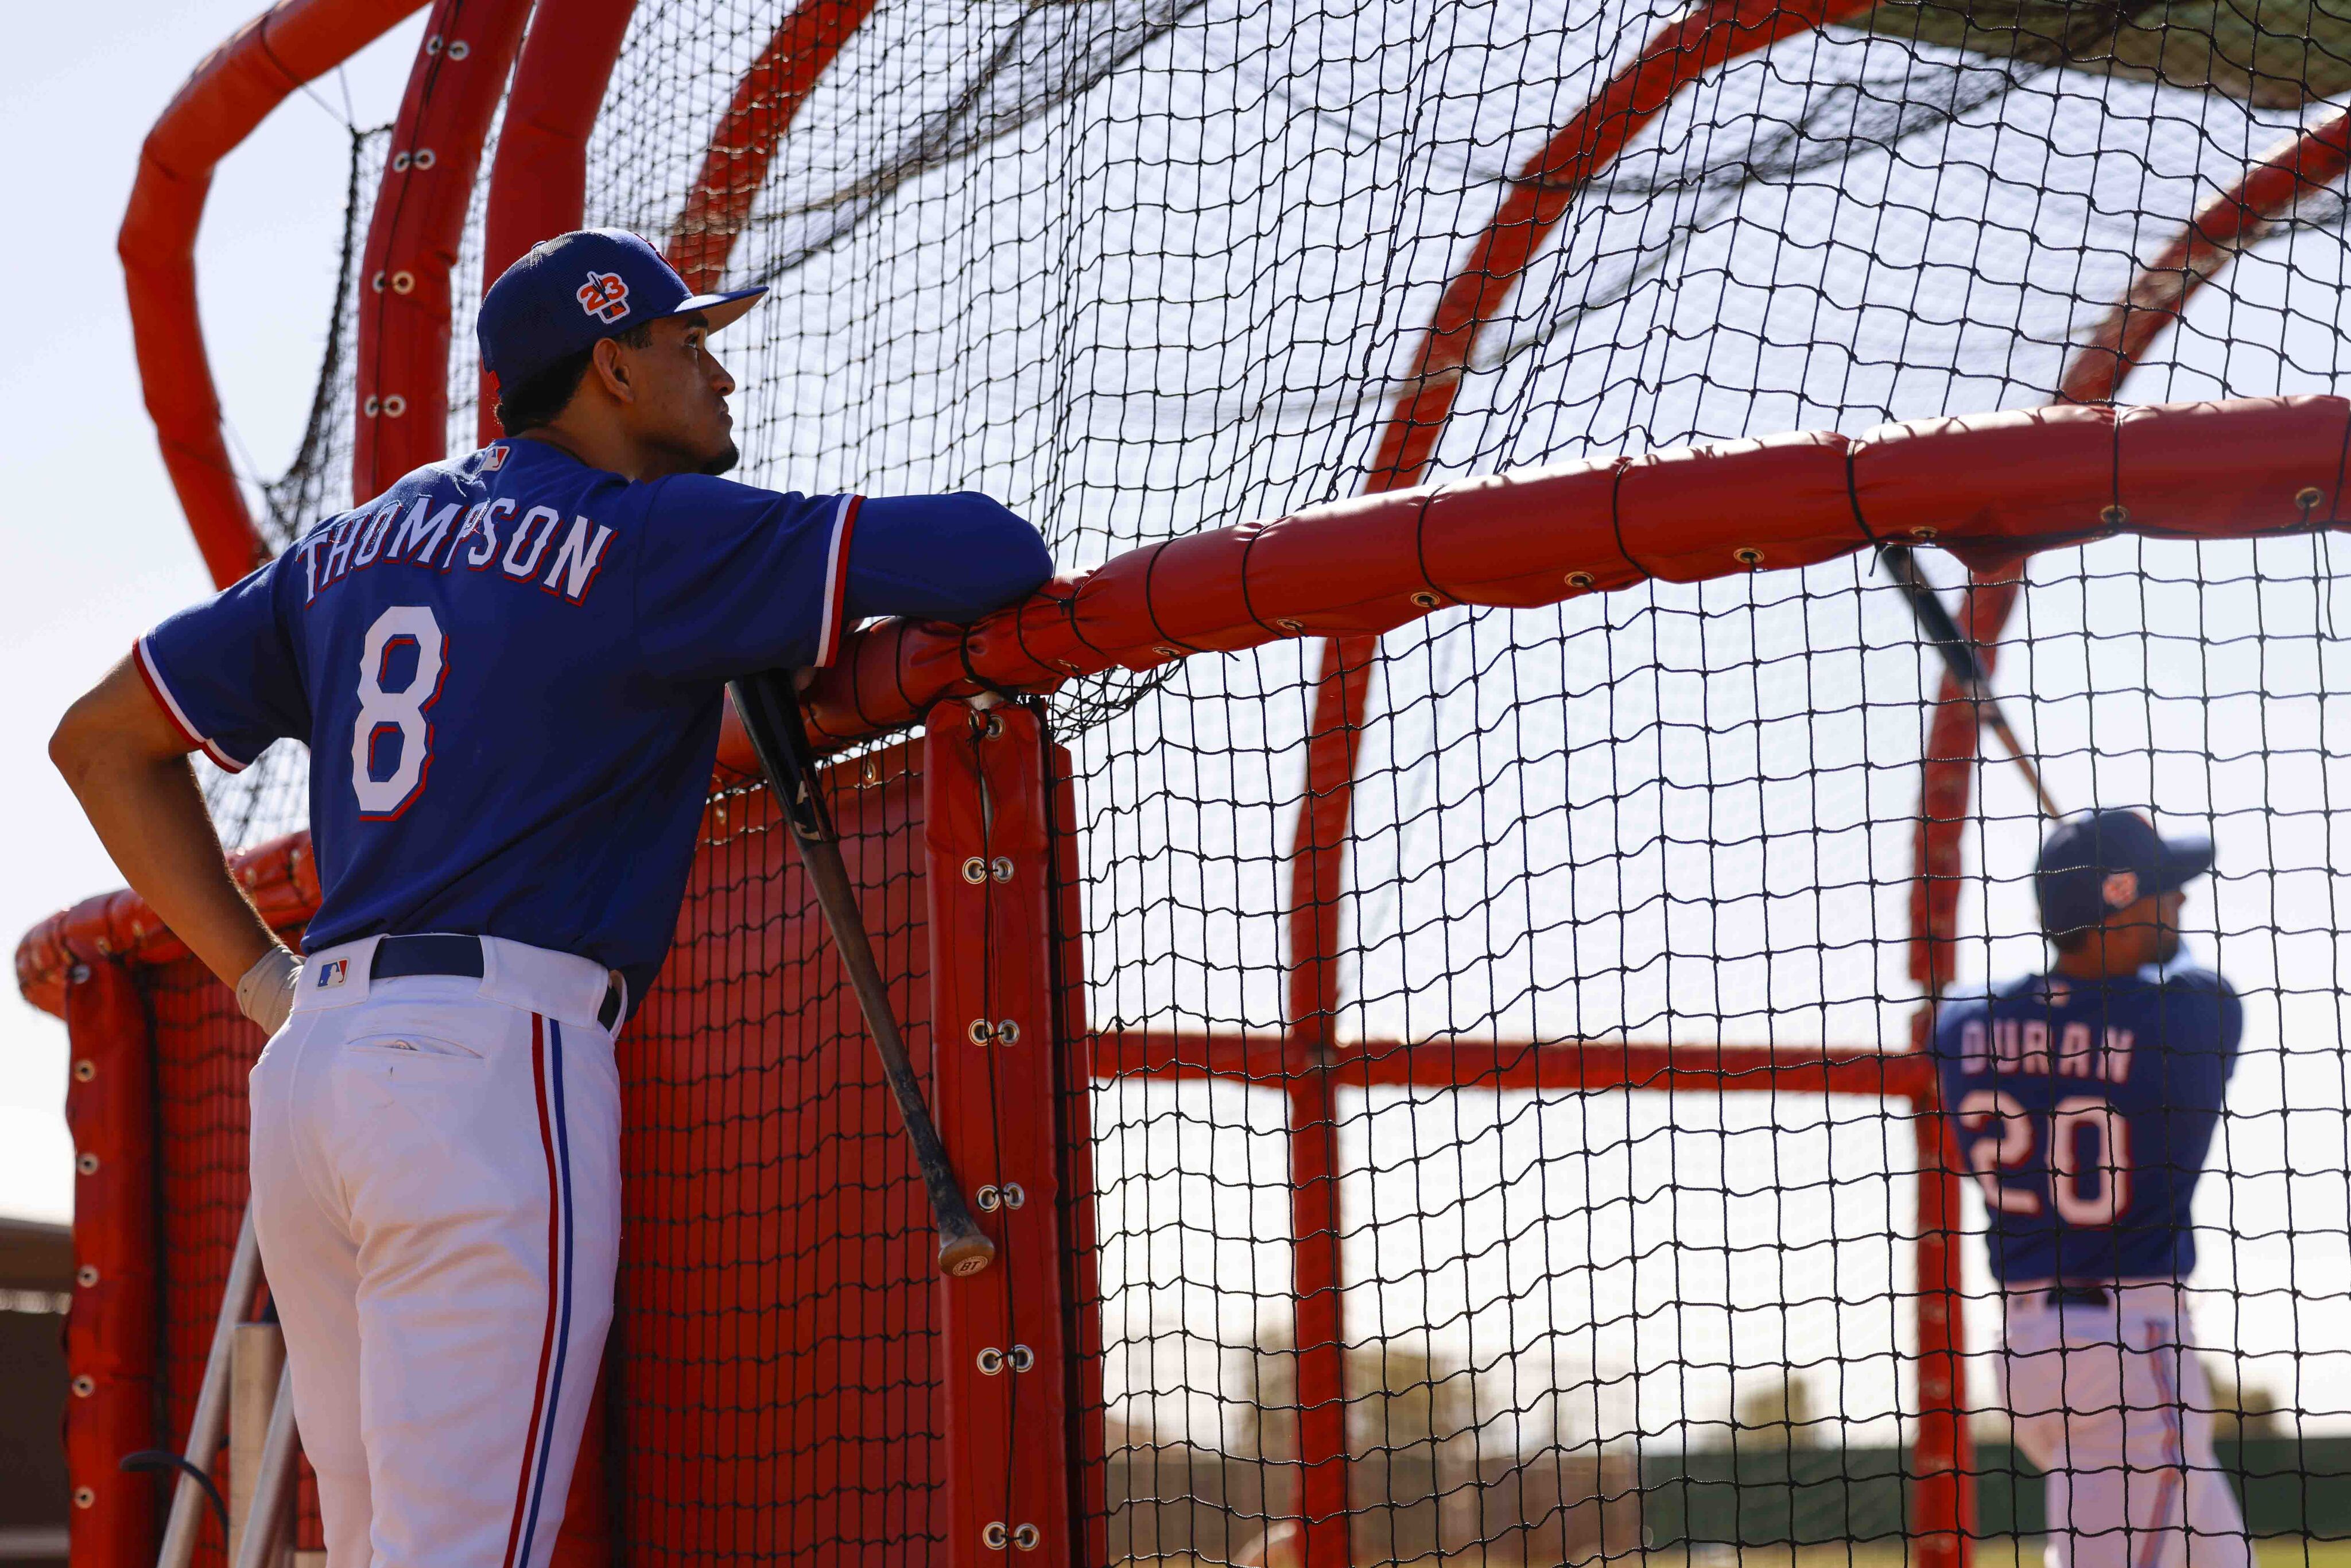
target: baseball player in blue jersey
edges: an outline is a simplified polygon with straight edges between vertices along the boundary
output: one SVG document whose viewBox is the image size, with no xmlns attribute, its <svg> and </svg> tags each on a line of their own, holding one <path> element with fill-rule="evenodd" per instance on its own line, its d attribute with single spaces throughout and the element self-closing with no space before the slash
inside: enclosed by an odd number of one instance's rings
<svg viewBox="0 0 2351 1568">
<path fill-rule="evenodd" d="M 2251 1558 L 2236 1499 L 2214 1458 L 2211 1391 L 2190 1343 L 2181 1285 L 2195 1263 L 2190 1207 L 2235 1064 L 2242 1022 L 2239 998 L 2217 974 L 2168 965 L 2179 953 L 2183 886 L 2211 867 L 2209 841 L 2166 841 L 2137 812 L 2101 810 L 2061 823 L 2043 844 L 2035 882 L 2044 928 L 2056 952 L 2051 970 L 1941 1009 L 1933 1042 L 1942 1094 L 1959 1153 L 1982 1190 L 1992 1270 L 2004 1292 L 2003 1395 L 2021 1448 L 2046 1476 L 2049 1568 L 2247 1568 Z"/>
<path fill-rule="evenodd" d="M 621 1214 L 614 1031 L 659 970 L 680 906 L 731 675 L 830 663 L 852 622 L 883 613 L 965 622 L 1033 591 L 1052 567 L 1033 528 L 977 495 L 892 498 L 768 493 L 716 477 L 734 464 L 728 378 L 705 344 L 764 291 L 697 296 L 634 235 L 591 230 L 538 246 L 489 289 L 477 328 L 508 439 L 408 475 L 380 497 L 316 527 L 274 562 L 156 629 L 60 723 L 51 751 L 124 875 L 273 1036 L 251 1078 L 253 1217 L 287 1342 L 300 1437 L 318 1475 L 331 1568 L 539 1568 L 552 1550 L 611 1313 Z M 194 749 L 235 770 L 281 737 L 310 747 L 310 817 L 323 897 L 298 958 L 278 945 L 229 876 L 186 758 Z"/>
</svg>

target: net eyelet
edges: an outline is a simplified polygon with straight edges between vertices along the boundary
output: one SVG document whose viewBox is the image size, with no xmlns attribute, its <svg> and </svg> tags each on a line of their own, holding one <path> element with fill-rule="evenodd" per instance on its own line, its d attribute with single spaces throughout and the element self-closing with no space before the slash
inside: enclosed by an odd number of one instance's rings
<svg viewBox="0 0 2351 1568">
<path fill-rule="evenodd" d="M 991 1551 L 1004 1551 L 1009 1542 L 1009 1532 L 1007 1526 L 1001 1521 L 991 1521 L 982 1529 L 981 1537 L 984 1547 Z"/>
<path fill-rule="evenodd" d="M 1036 1524 L 1024 1522 L 1012 1531 L 1011 1542 L 1014 1547 L 1022 1552 L 1033 1551 L 1040 1542 L 1041 1532 Z"/>
<path fill-rule="evenodd" d="M 1564 575 L 1564 582 L 1568 587 L 1579 590 L 1587 590 L 1593 587 L 1594 580 L 1590 573 L 1583 571 L 1572 571 Z"/>
</svg>

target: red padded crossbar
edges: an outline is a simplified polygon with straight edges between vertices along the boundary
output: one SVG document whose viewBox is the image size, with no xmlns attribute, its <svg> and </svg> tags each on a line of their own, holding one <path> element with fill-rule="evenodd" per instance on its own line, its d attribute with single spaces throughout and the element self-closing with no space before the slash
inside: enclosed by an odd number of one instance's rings
<svg viewBox="0 0 2351 1568">
<path fill-rule="evenodd" d="M 1044 691 L 1078 674 L 1165 664 L 1196 651 L 1235 651 L 1314 632 L 1379 632 L 1450 605 L 1536 606 L 1654 577 L 1681 582 L 1834 559 L 1877 538 L 1929 537 L 1965 558 L 1991 560 L 2116 533 L 2213 538 L 2292 533 L 2336 525 L 2351 399 L 2301 397 L 2120 408 L 2052 408 L 1890 425 L 1851 439 L 1831 433 L 1746 441 L 1531 470 L 1322 505 L 1271 522 L 1230 527 L 1129 552 L 1075 580 L 1057 580 L 1022 603 L 967 628 L 886 622 L 856 634 L 811 691 L 813 718 L 835 747 L 911 725 L 941 699 L 996 686 Z M 18 981 L 28 998 L 54 1011 L 65 931 L 87 931 L 123 950 L 167 939 L 142 903 L 120 893 L 87 903 L 37 927 L 18 947 Z M 264 894 L 310 875 L 298 836 L 238 861 Z M 749 774 L 748 752 L 721 745 L 721 767 Z"/>
</svg>

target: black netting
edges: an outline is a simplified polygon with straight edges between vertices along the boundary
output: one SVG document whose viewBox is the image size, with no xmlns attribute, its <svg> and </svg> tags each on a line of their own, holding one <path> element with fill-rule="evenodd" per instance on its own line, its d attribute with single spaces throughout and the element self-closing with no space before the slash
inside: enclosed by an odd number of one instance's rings
<svg viewBox="0 0 2351 1568">
<path fill-rule="evenodd" d="M 1353 1560 L 1567 1562 L 1792 1542 L 1893 1553 L 1923 1520 L 1941 1249 L 1958 1248 L 1981 1535 L 2029 1537 L 2044 1524 L 1992 1375 L 2001 1310 L 1979 1239 L 1936 1220 L 1919 1076 L 1823 1077 L 1823 1048 L 1902 1053 L 1923 1002 L 1908 945 L 1937 664 L 1896 593 L 1861 558 L 1783 572 L 1589 596 L 1551 610 L 1441 612 L 1369 645 L 1351 766 L 1310 768 L 1325 648 L 1304 641 L 1075 683 L 1044 706 L 1068 747 L 1086 1008 L 1102 1062 L 1156 1030 L 1222 1041 L 1212 1072 L 1106 1072 L 1071 1123 L 1092 1128 L 1098 1247 L 1072 1325 L 1103 1343 L 1075 1372 L 1085 1479 L 1112 1558 L 1230 1561 L 1317 1503 L 1316 1459 L 1340 1457 Z M 793 490 L 987 490 L 1038 523 L 1065 565 L 1363 490 L 1402 399 L 1451 388 L 1425 478 L 2047 402 L 2150 258 L 2350 80 L 2343 26 L 2319 9 L 1896 5 L 1690 72 L 1612 158 L 1547 144 L 1683 13 L 1661 5 L 883 0 L 798 103 L 772 99 L 729 136 L 769 152 L 725 276 L 776 293 L 725 336 L 748 481 Z M 808 924 L 760 801 L 716 799 L 680 953 L 632 1049 L 637 1110 L 615 1478 L 632 1552 L 728 1561 L 829 1553 L 916 1562 L 936 1548 L 937 1424 L 913 1188 L 822 961 L 758 947 Z M 2195 1214 L 2200 1259 L 2189 1294 L 2229 1467 L 2257 1532 L 2351 1533 L 2302 1476 L 2344 1470 L 2351 1226 L 2345 1222 L 2337 576 L 2324 539 L 2199 545 L 2118 539 L 2032 559 L 1995 681 L 2062 801 L 2139 807 L 2219 841 L 2219 872 L 2189 905 L 2189 948 L 2247 998 L 2245 1051 Z M 2227 247 L 2121 392 L 2134 402 L 2343 391 L 2344 197 L 2328 172 Z M 587 217 L 669 236 L 742 82 L 791 8 L 744 0 L 644 0 L 592 142 Z M 2028 876 L 2042 820 L 2012 769 L 1986 767 L 1964 803 L 1955 973 L 1970 988 L 2043 963 Z M 1350 780 L 1326 1016 L 1299 976 L 1300 816 Z M 875 877 L 911 995 L 921 967 L 909 806 L 874 797 Z M 286 506 L 333 507 L 350 416 L 336 357 Z M 1426 377 L 1426 333 L 1456 278 L 1489 271 L 1489 325 Z M 1515 273 L 1480 246 L 1490 219 L 1535 185 L 1553 216 Z M 1335 1190 L 1335 1239 L 1293 1248 L 1313 1195 Z M 453 361 L 452 440 L 470 430 L 475 367 Z"/>
</svg>

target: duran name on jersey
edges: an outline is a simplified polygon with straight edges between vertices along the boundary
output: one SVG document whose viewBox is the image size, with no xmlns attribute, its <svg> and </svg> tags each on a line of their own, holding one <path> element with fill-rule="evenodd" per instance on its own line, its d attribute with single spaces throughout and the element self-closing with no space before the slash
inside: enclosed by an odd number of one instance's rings
<svg viewBox="0 0 2351 1568">
<path fill-rule="evenodd" d="M 2241 1034 L 2241 1003 L 2223 979 L 2207 971 L 2179 968 L 2090 982 L 2062 976 L 2034 976 L 1978 998 L 1944 1004 L 1932 1042 L 1945 1107 L 1959 1157 L 1984 1196 L 1992 1272 L 2004 1283 L 2184 1278 L 2196 1258 L 2189 1207 L 2210 1149 Z"/>
</svg>

